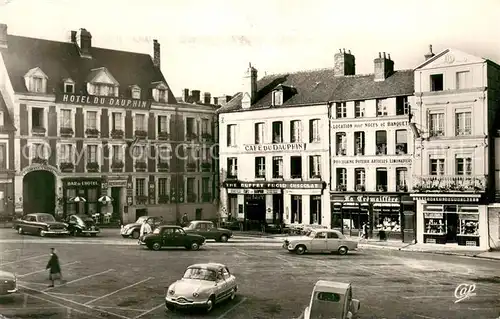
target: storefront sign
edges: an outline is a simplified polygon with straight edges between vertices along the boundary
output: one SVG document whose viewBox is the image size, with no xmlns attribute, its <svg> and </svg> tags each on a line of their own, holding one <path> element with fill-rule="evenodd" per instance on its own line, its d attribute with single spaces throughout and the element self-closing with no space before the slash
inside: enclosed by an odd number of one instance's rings
<svg viewBox="0 0 500 319">
<path fill-rule="evenodd" d="M 333 164 L 338 164 L 342 165 L 349 164 L 357 164 L 355 165 L 362 164 L 393 164 L 412 165 L 412 158 L 403 158 L 399 157 L 389 158 L 378 156 L 373 157 L 364 157 L 361 159 L 347 159 L 339 158 L 333 159 Z"/>
<path fill-rule="evenodd" d="M 354 123 L 347 123 L 333 124 L 332 129 L 340 130 L 343 129 L 355 129 L 378 128 L 405 128 L 409 126 L 408 120 L 390 120 L 388 121 L 370 121 Z"/>
<path fill-rule="evenodd" d="M 59 175 L 59 174 L 58 170 L 54 167 L 49 165 L 40 165 L 37 164 L 29 166 L 28 167 L 23 170 L 22 169 L 21 176 L 24 176 L 29 173 L 36 171 L 46 171 L 50 172 L 55 175 Z"/>
<path fill-rule="evenodd" d="M 443 213 L 424 213 L 424 218 L 437 219 L 442 219 L 443 217 Z"/>
<path fill-rule="evenodd" d="M 357 202 L 364 203 L 362 202 L 381 203 L 399 203 L 400 201 L 400 197 L 398 196 L 382 195 L 331 195 L 331 201 L 350 202 Z"/>
<path fill-rule="evenodd" d="M 281 189 L 229 189 L 227 190 L 228 194 L 281 194 Z"/>
<path fill-rule="evenodd" d="M 321 195 L 322 191 L 321 189 L 288 189 L 283 192 L 287 195 Z"/>
<path fill-rule="evenodd" d="M 478 221 L 479 219 L 479 214 L 467 214 L 459 213 L 459 217 L 461 220 L 472 221 Z"/>
<path fill-rule="evenodd" d="M 108 180 L 108 187 L 127 187 L 127 180 Z"/>
<path fill-rule="evenodd" d="M 285 143 L 283 144 L 260 144 L 244 145 L 244 150 L 248 152 L 273 152 L 294 151 L 303 151 L 307 148 L 305 143 Z"/>
<path fill-rule="evenodd" d="M 262 181 L 264 182 L 249 182 L 239 181 L 229 182 L 225 181 L 227 182 L 223 182 L 223 188 L 243 188 L 266 189 L 322 189 L 325 187 L 325 183 L 320 181 L 302 181 L 298 182 L 292 181 L 270 182 Z"/>
<path fill-rule="evenodd" d="M 64 184 L 65 182 L 66 187 L 75 187 L 73 188 L 80 187 L 96 187 L 101 186 L 101 180 L 92 180 L 79 179 L 75 180 L 63 180 Z"/>
<path fill-rule="evenodd" d="M 151 105 L 151 101 L 147 101 L 135 99 L 128 98 L 97 96 L 87 95 L 65 94 L 56 94 L 56 102 L 71 104 L 84 105 L 91 105 L 107 107 L 119 107 L 130 108 L 149 109 Z"/>
</svg>

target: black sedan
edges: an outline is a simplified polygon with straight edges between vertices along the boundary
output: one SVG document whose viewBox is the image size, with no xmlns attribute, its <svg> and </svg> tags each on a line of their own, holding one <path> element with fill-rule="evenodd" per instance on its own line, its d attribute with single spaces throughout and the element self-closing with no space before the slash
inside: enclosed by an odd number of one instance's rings
<svg viewBox="0 0 500 319">
<path fill-rule="evenodd" d="M 157 251 L 164 247 L 184 247 L 189 250 L 198 250 L 205 242 L 205 238 L 199 235 L 186 233 L 181 227 L 172 225 L 167 225 L 156 228 L 153 233 L 145 235 L 140 244 L 142 245 L 146 245 L 147 248 Z"/>
<path fill-rule="evenodd" d="M 87 215 L 83 214 L 73 215 L 69 216 L 67 221 L 68 225 L 68 229 L 71 235 L 75 236 L 84 235 L 89 235 L 95 237 L 100 231 L 95 222 L 94 219 Z"/>
</svg>

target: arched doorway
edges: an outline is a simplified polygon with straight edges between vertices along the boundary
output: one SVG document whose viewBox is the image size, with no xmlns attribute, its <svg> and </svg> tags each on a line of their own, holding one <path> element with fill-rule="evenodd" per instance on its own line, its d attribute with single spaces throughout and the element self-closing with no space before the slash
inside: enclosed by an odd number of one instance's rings
<svg viewBox="0 0 500 319">
<path fill-rule="evenodd" d="M 30 172 L 23 177 L 23 211 L 25 214 L 30 213 L 45 213 L 54 214 L 55 210 L 56 182 L 55 177 L 51 172 L 42 170 Z"/>
</svg>

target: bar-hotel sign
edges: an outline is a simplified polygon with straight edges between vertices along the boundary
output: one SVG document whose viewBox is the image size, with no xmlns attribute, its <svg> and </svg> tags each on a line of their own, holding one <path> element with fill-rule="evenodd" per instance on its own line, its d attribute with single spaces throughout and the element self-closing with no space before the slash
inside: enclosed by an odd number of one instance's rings
<svg viewBox="0 0 500 319">
<path fill-rule="evenodd" d="M 225 181 L 227 182 L 223 182 L 223 188 L 231 188 L 254 189 L 322 189 L 325 187 L 325 183 L 320 181 L 291 181 L 269 182 L 254 182 L 236 181 L 232 182 Z"/>
<path fill-rule="evenodd" d="M 69 94 L 56 94 L 56 102 L 71 104 L 84 105 L 91 105 L 107 107 L 119 107 L 141 109 L 149 109 L 151 105 L 151 101 L 147 101 L 135 99 L 104 96 L 83 95 Z"/>
<path fill-rule="evenodd" d="M 307 148 L 305 143 L 281 143 L 279 144 L 258 144 L 244 145 L 244 150 L 247 152 L 272 152 L 293 151 L 303 151 Z"/>
</svg>

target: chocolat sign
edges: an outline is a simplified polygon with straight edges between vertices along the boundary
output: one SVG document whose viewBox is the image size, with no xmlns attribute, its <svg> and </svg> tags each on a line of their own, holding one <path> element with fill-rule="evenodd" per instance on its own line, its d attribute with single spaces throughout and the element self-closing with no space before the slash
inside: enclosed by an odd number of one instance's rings
<svg viewBox="0 0 500 319">
<path fill-rule="evenodd" d="M 223 182 L 223 188 L 233 188 L 254 189 L 252 188 L 261 189 L 324 189 L 324 182 L 315 182 L 301 181 L 295 182 L 291 181 L 269 182 L 249 182 L 239 181 L 229 182 L 225 181 L 227 182 Z"/>
<path fill-rule="evenodd" d="M 121 107 L 126 108 L 145 109 L 149 109 L 151 105 L 151 101 L 147 101 L 135 99 L 127 98 L 114 97 L 104 96 L 80 95 L 72 94 L 57 94 L 56 97 L 56 102 L 71 104 L 84 105 L 91 105 L 109 107 Z"/>
<path fill-rule="evenodd" d="M 305 143 L 286 143 L 282 144 L 262 144 L 244 145 L 244 150 L 248 152 L 270 152 L 293 151 L 304 151 L 306 148 Z"/>
</svg>

